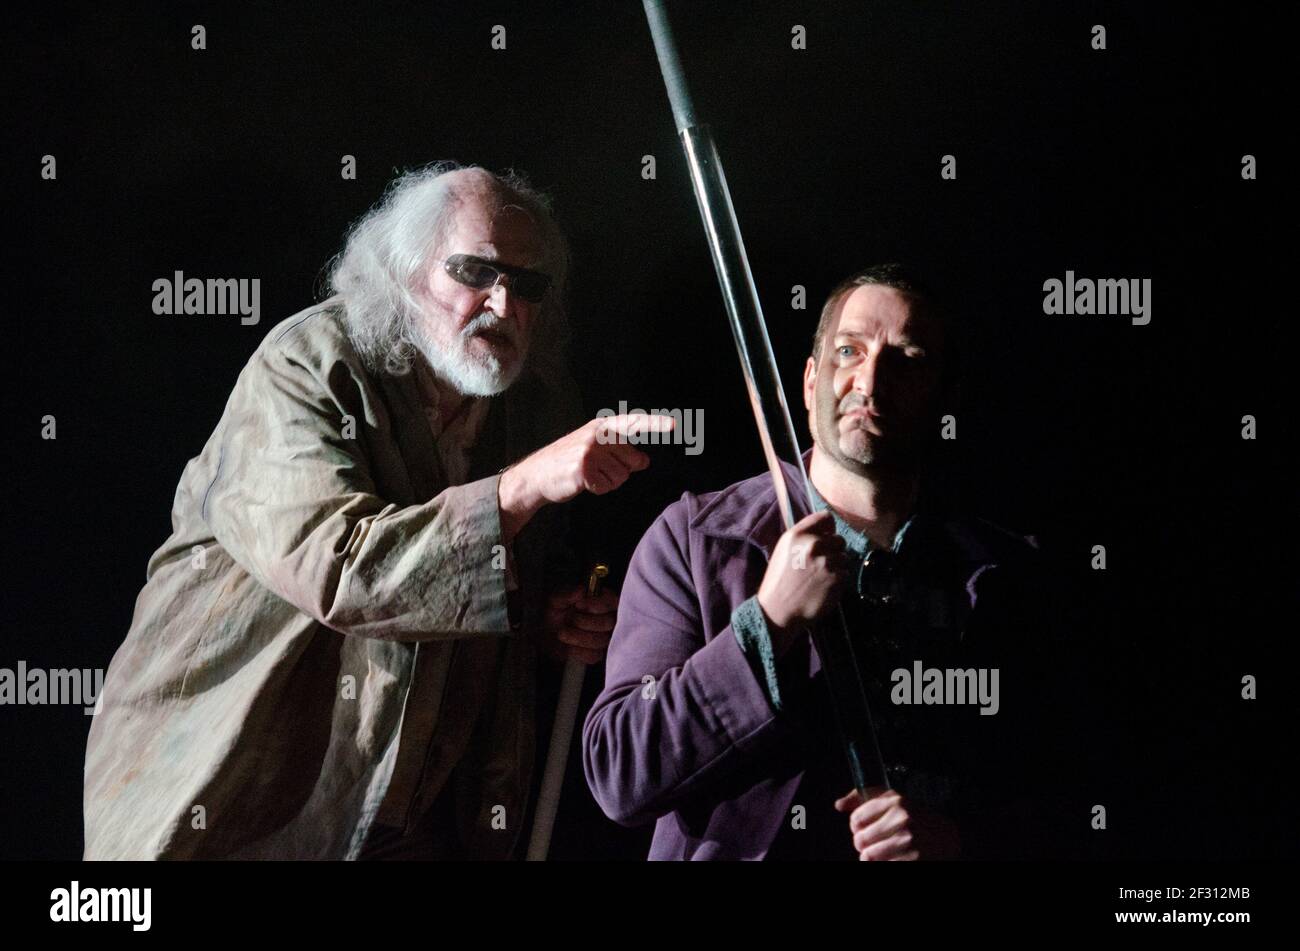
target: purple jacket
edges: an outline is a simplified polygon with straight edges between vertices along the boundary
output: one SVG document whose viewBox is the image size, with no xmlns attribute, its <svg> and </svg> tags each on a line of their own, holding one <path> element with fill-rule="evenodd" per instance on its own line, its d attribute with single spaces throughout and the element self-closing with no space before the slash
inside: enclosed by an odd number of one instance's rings
<svg viewBox="0 0 1300 951">
<path fill-rule="evenodd" d="M 605 687 L 584 721 L 584 770 L 593 795 L 608 817 L 625 826 L 657 820 L 649 859 L 731 860 L 762 859 L 771 845 L 798 789 L 799 774 L 780 781 L 763 773 L 764 752 L 797 740 L 786 718 L 773 710 L 760 675 L 740 648 L 730 623 L 733 610 L 758 590 L 771 551 L 783 529 L 770 474 L 765 473 L 710 494 L 687 494 L 667 508 L 644 535 L 629 565 L 607 661 Z M 1030 548 L 1033 543 L 978 520 L 941 520 L 927 528 L 952 544 L 969 599 L 962 595 L 962 612 L 970 612 L 986 570 Z M 796 470 L 786 465 L 786 479 L 797 516 L 806 508 Z M 808 651 L 810 677 L 821 667 L 815 651 Z"/>
</svg>

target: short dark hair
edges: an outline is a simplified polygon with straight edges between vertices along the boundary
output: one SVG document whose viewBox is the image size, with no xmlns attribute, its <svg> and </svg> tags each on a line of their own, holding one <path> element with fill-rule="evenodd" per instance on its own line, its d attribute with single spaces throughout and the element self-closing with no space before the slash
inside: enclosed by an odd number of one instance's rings
<svg viewBox="0 0 1300 951">
<path fill-rule="evenodd" d="M 876 285 L 892 288 L 904 295 L 913 309 L 922 310 L 938 318 L 946 331 L 946 321 L 936 298 L 926 282 L 912 269 L 901 263 L 884 263 L 870 266 L 847 277 L 832 289 L 823 308 L 814 334 L 812 355 L 816 360 L 820 355 L 821 347 L 830 322 L 831 315 L 840 301 L 859 286 Z"/>
</svg>

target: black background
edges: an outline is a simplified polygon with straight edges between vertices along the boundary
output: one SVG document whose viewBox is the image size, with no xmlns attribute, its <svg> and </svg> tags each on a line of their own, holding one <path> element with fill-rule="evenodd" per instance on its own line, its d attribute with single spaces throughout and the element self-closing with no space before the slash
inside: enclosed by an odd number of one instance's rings
<svg viewBox="0 0 1300 951">
<path fill-rule="evenodd" d="M 945 484 L 982 513 L 1043 540 L 1084 596 L 1060 609 L 1078 618 L 1084 646 L 1076 660 L 1101 763 L 1079 769 L 1078 786 L 1110 813 L 1098 854 L 1125 859 L 1294 856 L 1295 829 L 1280 776 L 1290 685 L 1292 495 L 1277 461 L 1291 434 L 1282 401 L 1289 242 L 1283 243 L 1281 128 L 1290 109 L 1283 30 L 1242 3 L 1212 12 L 1169 3 L 678 3 L 671 8 L 698 107 L 714 128 L 798 429 L 807 445 L 798 383 L 820 302 L 835 280 L 869 263 L 904 258 L 924 268 L 950 300 L 971 338 L 957 440 L 945 449 Z M 703 408 L 704 455 L 661 446 L 652 467 L 613 496 L 576 506 L 587 540 L 621 568 L 652 518 L 682 492 L 715 489 L 763 469 L 749 406 L 640 4 L 316 4 L 286 11 L 193 2 L 107 10 L 50 5 L 9 25 L 8 191 L 5 608 L 0 666 L 105 667 L 126 633 L 149 555 L 166 537 L 175 482 L 215 426 L 236 375 L 269 327 L 317 299 L 324 263 L 397 171 L 442 158 L 522 170 L 551 195 L 573 244 L 573 366 L 588 407 Z M 77 707 L 1 707 L 0 856 L 75 859 L 81 850 L 81 771 L 88 720 Z M 261 278 L 261 324 L 243 327 L 238 317 L 154 316 L 151 283 L 180 269 L 188 276 Z M 1041 283 L 1070 269 L 1081 276 L 1153 279 L 1152 319 L 1043 316 Z M 555 858 L 643 856 L 650 830 L 622 830 L 602 818 L 586 792 L 575 750 L 553 849 Z M 1244 673 L 1259 677 L 1260 700 L 1238 698 Z M 1260 180 L 1240 179 L 1244 153 L 1258 156 Z M 957 181 L 940 180 L 940 156 L 957 156 Z M 1259 440 L 1239 438 L 1244 413 L 1259 419 Z M 1092 545 L 1106 545 L 1108 570 L 1089 570 Z M 39 178 L 42 155 L 57 156 L 58 181 Z M 207 51 L 190 49 L 192 24 L 207 26 Z M 1091 25 L 1106 25 L 1108 50 L 1091 50 Z M 507 26 L 507 51 L 489 48 L 492 25 Z M 358 180 L 339 179 L 344 154 L 357 156 Z M 808 288 L 808 310 L 790 309 L 793 284 Z M 808 50 L 790 49 L 794 23 L 807 26 Z M 57 417 L 58 440 L 39 438 L 43 415 Z M 657 157 L 657 180 L 641 179 L 644 154 Z"/>
</svg>

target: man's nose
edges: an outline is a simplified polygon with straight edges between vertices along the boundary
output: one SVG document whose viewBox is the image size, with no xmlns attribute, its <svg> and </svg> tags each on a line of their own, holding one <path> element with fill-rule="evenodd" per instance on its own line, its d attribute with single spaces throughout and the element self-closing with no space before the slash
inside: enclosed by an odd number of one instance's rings
<svg viewBox="0 0 1300 951">
<path fill-rule="evenodd" d="M 510 291 L 505 282 L 510 279 L 502 275 L 489 290 L 485 307 L 503 320 L 513 316 L 517 303 L 515 295 Z"/>
<path fill-rule="evenodd" d="M 867 354 L 854 370 L 851 384 L 853 390 L 869 400 L 875 396 L 878 383 L 879 359 L 879 354 Z"/>
</svg>

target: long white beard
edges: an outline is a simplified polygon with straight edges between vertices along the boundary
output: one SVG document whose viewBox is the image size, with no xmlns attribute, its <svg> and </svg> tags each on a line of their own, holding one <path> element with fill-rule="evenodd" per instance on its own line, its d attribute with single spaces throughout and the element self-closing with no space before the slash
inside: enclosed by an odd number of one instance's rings
<svg viewBox="0 0 1300 951">
<path fill-rule="evenodd" d="M 493 396 L 506 390 L 518 377 L 523 368 L 528 348 L 513 332 L 501 330 L 497 316 L 487 312 L 480 312 L 456 335 L 447 334 L 444 330 L 452 324 L 449 316 L 426 312 L 415 321 L 412 328 L 413 341 L 436 374 L 463 394 L 471 396 Z M 471 340 L 476 333 L 485 329 L 495 329 L 510 334 L 517 353 L 505 363 L 495 354 L 485 350 L 471 350 Z"/>
</svg>

